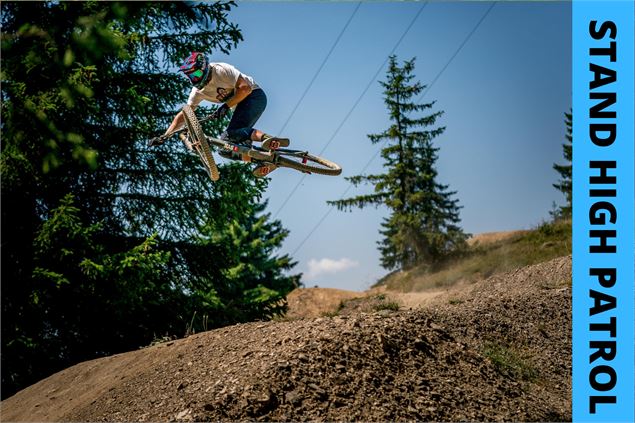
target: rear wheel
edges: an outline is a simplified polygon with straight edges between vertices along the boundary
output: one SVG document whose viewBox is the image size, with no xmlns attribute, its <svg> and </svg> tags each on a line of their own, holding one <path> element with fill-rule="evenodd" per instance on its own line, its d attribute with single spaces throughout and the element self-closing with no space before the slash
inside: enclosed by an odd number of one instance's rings
<svg viewBox="0 0 635 423">
<path fill-rule="evenodd" d="M 213 181 L 217 181 L 220 177 L 218 169 L 213 157 L 208 143 L 199 121 L 191 107 L 188 105 L 183 106 L 183 112 L 187 129 L 193 142 L 192 145 L 199 155 L 208 172 L 209 176 Z"/>
<path fill-rule="evenodd" d="M 280 150 L 277 164 L 278 166 L 291 168 L 306 173 L 313 173 L 325 175 L 335 176 L 339 175 L 342 171 L 341 167 L 335 163 L 326 159 L 308 153 L 300 154 L 286 154 Z"/>
</svg>

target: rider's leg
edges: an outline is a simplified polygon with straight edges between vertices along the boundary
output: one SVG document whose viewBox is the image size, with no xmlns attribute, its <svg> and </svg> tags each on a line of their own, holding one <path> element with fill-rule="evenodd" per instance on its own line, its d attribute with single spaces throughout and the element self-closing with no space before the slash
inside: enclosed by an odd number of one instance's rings
<svg viewBox="0 0 635 423">
<path fill-rule="evenodd" d="M 232 115 L 232 119 L 226 130 L 227 138 L 235 142 L 244 143 L 246 142 L 250 144 L 252 141 L 263 142 L 270 138 L 275 138 L 265 133 L 260 130 L 253 127 L 263 112 L 267 103 L 267 99 L 265 93 L 260 88 L 253 91 L 250 95 L 237 105 L 236 109 Z"/>
<path fill-rule="evenodd" d="M 253 127 L 264 111 L 267 104 L 267 97 L 262 89 L 256 89 L 242 101 L 237 105 L 230 122 L 226 130 L 227 135 L 230 140 L 240 143 L 250 143 L 250 141 L 258 141 L 261 139 L 253 139 L 254 128 Z"/>
<path fill-rule="evenodd" d="M 266 108 L 267 100 L 266 96 L 260 88 L 254 91 L 236 106 L 229 124 L 225 131 L 220 138 L 237 143 L 251 145 L 251 134 L 253 131 L 253 126 Z M 234 160 L 252 161 L 248 156 L 233 152 L 224 152 L 221 156 Z"/>
<path fill-rule="evenodd" d="M 268 137 L 272 137 L 259 130 L 254 128 L 251 134 L 251 140 L 254 141 L 259 141 L 257 142 L 263 141 L 263 138 Z"/>
</svg>

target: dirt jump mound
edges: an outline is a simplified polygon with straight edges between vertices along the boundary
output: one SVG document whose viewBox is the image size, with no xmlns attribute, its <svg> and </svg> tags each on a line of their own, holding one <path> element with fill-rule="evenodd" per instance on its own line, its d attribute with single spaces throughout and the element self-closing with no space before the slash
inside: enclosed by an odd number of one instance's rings
<svg viewBox="0 0 635 423">
<path fill-rule="evenodd" d="M 570 421 L 571 281 L 570 256 L 477 282 L 463 290 L 440 295 L 424 308 L 409 311 L 393 310 L 231 326 L 121 355 L 79 364 L 25 389 L 2 403 L 2 420 L 73 421 L 231 421 L 242 420 L 283 421 L 495 421 Z"/>
</svg>

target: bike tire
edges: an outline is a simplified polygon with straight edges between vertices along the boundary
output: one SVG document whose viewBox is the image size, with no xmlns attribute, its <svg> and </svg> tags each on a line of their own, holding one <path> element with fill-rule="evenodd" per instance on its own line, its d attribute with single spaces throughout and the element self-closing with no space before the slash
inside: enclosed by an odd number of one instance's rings
<svg viewBox="0 0 635 423">
<path fill-rule="evenodd" d="M 211 180 L 216 182 L 220 177 L 218 168 L 212 155 L 211 150 L 201 126 L 191 106 L 185 105 L 182 110 L 184 115 L 186 125 L 191 137 L 199 144 L 200 150 L 196 149 L 201 157 L 203 163 L 207 169 Z"/>
<path fill-rule="evenodd" d="M 286 156 L 283 152 L 279 152 L 279 156 L 276 164 L 281 167 L 286 167 L 307 173 L 313 173 L 331 176 L 336 176 L 342 173 L 342 168 L 337 164 L 331 161 L 318 156 L 312 155 L 307 153 L 302 155 L 290 154 Z"/>
</svg>

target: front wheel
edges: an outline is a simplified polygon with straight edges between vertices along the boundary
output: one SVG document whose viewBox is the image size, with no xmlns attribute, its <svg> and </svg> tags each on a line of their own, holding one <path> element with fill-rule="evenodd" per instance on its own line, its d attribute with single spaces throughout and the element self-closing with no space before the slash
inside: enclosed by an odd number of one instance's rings
<svg viewBox="0 0 635 423">
<path fill-rule="evenodd" d="M 286 167 L 307 173 L 313 173 L 332 176 L 336 176 L 342 173 L 342 169 L 338 164 L 323 158 L 307 153 L 297 154 L 286 154 L 282 152 L 279 152 L 279 156 L 276 164 L 281 167 Z"/>
<path fill-rule="evenodd" d="M 182 110 L 183 112 L 187 129 L 193 142 L 191 144 L 198 154 L 207 170 L 208 174 L 213 181 L 217 181 L 220 175 L 204 133 L 200 124 L 193 110 L 189 105 L 185 105 Z"/>
</svg>

